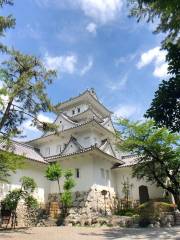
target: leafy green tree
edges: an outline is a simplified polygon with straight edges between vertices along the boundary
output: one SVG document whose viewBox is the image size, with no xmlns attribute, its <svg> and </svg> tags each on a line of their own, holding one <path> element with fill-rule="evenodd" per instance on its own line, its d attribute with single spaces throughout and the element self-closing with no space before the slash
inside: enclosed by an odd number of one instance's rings
<svg viewBox="0 0 180 240">
<path fill-rule="evenodd" d="M 146 19 L 147 22 L 157 22 L 157 27 L 154 33 L 165 33 L 165 37 L 162 43 L 162 49 L 167 51 L 166 61 L 168 62 L 168 72 L 171 74 L 169 80 L 163 80 L 159 87 L 159 89 L 155 92 L 155 96 L 152 102 L 150 107 L 145 115 L 147 117 L 153 118 L 159 126 L 165 126 L 172 131 L 180 131 L 180 66 L 180 22 L 179 18 L 180 8 L 180 0 L 128 0 L 130 8 L 130 16 L 135 16 L 139 22 L 142 19 Z"/>
<path fill-rule="evenodd" d="M 40 60 L 33 56 L 25 55 L 13 50 L 11 53 L 11 58 L 3 63 L 0 67 L 0 76 L 2 87 L 0 90 L 0 142 L 6 145 L 6 149 L 2 149 L 8 151 L 10 147 L 9 141 L 11 137 L 16 137 L 22 134 L 21 127 L 24 121 L 29 117 L 33 120 L 33 125 L 41 127 L 43 130 L 56 131 L 56 127 L 52 124 L 39 121 L 37 117 L 39 112 L 44 111 L 52 111 L 53 108 L 48 97 L 46 93 L 46 89 L 47 85 L 51 83 L 52 79 L 55 75 L 55 71 L 47 71 L 44 67 Z M 19 168 L 19 163 L 22 158 L 23 157 L 13 156 L 13 151 L 10 155 L 6 152 L 1 150 L 0 175 L 1 180 L 5 178 L 12 170 L 15 171 L 15 169 Z M 4 100 L 4 95 L 7 100 Z"/>
<path fill-rule="evenodd" d="M 26 192 L 29 191 L 27 192 L 33 193 L 34 191 L 37 187 L 37 185 L 33 178 L 25 176 L 23 176 L 22 178 L 21 176 L 20 182 L 22 183 L 21 185 L 21 189 Z"/>
<path fill-rule="evenodd" d="M 180 7 L 180 1 L 178 0 L 128 0 L 128 3 L 131 9 L 130 10 L 130 16 L 136 17 L 138 21 L 138 22 L 142 19 L 146 19 L 147 22 L 153 22 L 158 19 L 159 20 L 155 33 L 167 33 L 165 40 L 169 40 L 173 41 L 177 38 L 179 37 L 180 25 L 179 17 Z"/>
<path fill-rule="evenodd" d="M 56 181 L 58 186 L 59 194 L 59 201 L 61 201 L 62 205 L 62 211 L 63 209 L 62 215 L 63 219 L 67 214 L 67 211 L 70 206 L 71 206 L 72 202 L 72 189 L 75 185 L 75 180 L 74 182 L 73 174 L 72 170 L 68 169 L 63 172 L 62 168 L 61 168 L 60 164 L 56 163 L 52 163 L 47 167 L 45 175 L 48 180 L 52 181 Z M 61 178 L 64 177 L 63 191 L 61 192 L 60 182 L 60 178 Z"/>
<path fill-rule="evenodd" d="M 19 169 L 23 168 L 25 164 L 24 163 L 24 157 L 22 156 L 18 156 L 13 153 L 5 151 L 0 151 L 0 182 L 8 182 L 8 178 L 11 174 L 12 172 L 15 173 L 17 169 Z"/>
<path fill-rule="evenodd" d="M 166 128 L 157 128 L 154 121 L 150 120 L 143 122 L 132 122 L 128 120 L 119 120 L 118 122 L 120 129 L 120 133 L 118 133 L 118 137 L 122 140 L 118 145 L 119 149 L 123 151 L 130 152 L 137 155 L 137 164 L 133 168 L 133 176 L 139 179 L 145 179 L 150 182 L 154 183 L 158 186 L 163 188 L 166 191 L 173 195 L 175 202 L 180 210 L 180 143 L 180 138 L 179 134 L 169 132 Z"/>
<path fill-rule="evenodd" d="M 4 210 L 8 210 L 11 214 L 11 227 L 15 227 L 17 223 L 17 207 L 20 200 L 24 200 L 24 202 L 28 208 L 29 209 L 33 209 L 38 207 L 38 203 L 36 199 L 32 196 L 32 194 L 37 186 L 33 178 L 32 178 L 24 176 L 20 179 L 21 185 L 22 186 L 18 189 L 15 189 L 9 192 L 5 197 L 2 202 L 2 209 Z M 9 223 L 10 222 L 6 223 L 9 224 Z"/>
<path fill-rule="evenodd" d="M 53 163 L 51 164 L 47 167 L 45 175 L 48 180 L 52 181 L 56 181 L 58 185 L 59 194 L 60 196 L 61 191 L 60 182 L 60 178 L 61 178 L 63 173 L 60 164 L 56 163 Z"/>
<path fill-rule="evenodd" d="M 53 108 L 49 98 L 48 97 L 46 91 L 48 85 L 52 83 L 52 80 L 55 76 L 55 72 L 50 70 L 47 71 L 44 66 L 39 59 L 33 56 L 26 55 L 12 49 L 10 59 L 2 63 L 0 69 L 0 78 L 2 83 L 2 87 L 0 90 L 0 131 L 7 135 L 14 136 L 18 136 L 21 132 L 21 128 L 22 123 L 30 116 L 34 121 L 34 125 L 42 124 L 42 128 L 45 130 L 52 126 L 50 125 L 52 124 L 42 123 L 37 119 L 37 115 L 42 111 L 44 112 L 53 110 Z M 6 96 L 7 100 L 5 102 L 3 96 Z"/>
<path fill-rule="evenodd" d="M 179 132 L 180 130 L 180 44 L 167 43 L 166 48 L 168 50 L 167 59 L 169 64 L 168 68 L 168 72 L 172 75 L 171 76 L 168 80 L 163 80 L 160 84 L 158 89 L 155 93 L 155 95 L 154 99 L 153 99 L 150 107 L 147 111 L 145 115 L 147 117 L 153 118 L 158 125 L 161 126 L 165 126 L 174 132 Z"/>
<path fill-rule="evenodd" d="M 74 177 L 73 179 L 73 174 L 72 170 L 69 169 L 65 171 L 64 176 L 65 179 L 63 187 L 64 190 L 62 194 L 61 198 L 63 209 L 64 218 L 66 216 L 68 212 L 68 208 L 72 205 L 72 189 L 74 188 L 75 184 Z"/>
<path fill-rule="evenodd" d="M 9 16 L 0 16 L 0 37 L 3 37 L 5 35 L 5 31 L 8 29 L 16 27 L 15 26 L 15 20 L 12 15 L 7 15 Z M 13 1 L 11 0 L 0 0 L 0 8 L 2 8 L 6 5 L 13 5 Z M 7 47 L 5 46 L 1 43 L 0 44 L 0 51 L 7 51 Z"/>
<path fill-rule="evenodd" d="M 39 127 L 44 130 L 51 131 L 56 131 L 56 127 L 52 124 L 39 121 L 37 116 L 41 112 L 53 111 L 54 109 L 47 94 L 47 86 L 52 83 L 52 80 L 56 75 L 55 71 L 47 70 L 41 61 L 36 57 L 20 53 L 20 52 L 0 44 L 0 51 L 4 51 L 6 55 L 6 61 L 0 64 L 0 81 L 2 86 L 0 89 L 0 144 L 6 146 L 5 148 L 0 150 L 1 159 L 0 164 L 0 180 L 6 180 L 9 175 L 22 165 L 20 162 L 23 157 L 13 156 L 13 150 L 12 153 L 7 153 L 11 147 L 10 140 L 11 138 L 20 136 L 22 133 L 22 125 L 28 118 L 32 118 L 32 124 Z M 15 27 L 15 20 L 12 15 L 7 16 L 0 16 L 0 37 L 5 36 L 5 32 L 9 29 Z M 0 0 L 0 8 L 2 8 L 6 5 L 13 5 L 13 0 Z"/>
</svg>

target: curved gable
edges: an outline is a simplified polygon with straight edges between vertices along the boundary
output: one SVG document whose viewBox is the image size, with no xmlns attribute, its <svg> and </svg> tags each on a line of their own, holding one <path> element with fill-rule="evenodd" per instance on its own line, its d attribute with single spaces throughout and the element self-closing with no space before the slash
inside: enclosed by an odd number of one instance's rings
<svg viewBox="0 0 180 240">
<path fill-rule="evenodd" d="M 111 118 L 108 118 L 104 119 L 104 120 L 102 124 L 104 127 L 111 131 L 115 133 L 115 131 Z"/>
</svg>

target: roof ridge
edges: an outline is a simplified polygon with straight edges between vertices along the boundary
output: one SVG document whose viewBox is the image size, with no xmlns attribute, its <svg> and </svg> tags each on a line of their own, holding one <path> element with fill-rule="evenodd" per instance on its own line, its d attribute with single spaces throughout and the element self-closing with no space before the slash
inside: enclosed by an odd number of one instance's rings
<svg viewBox="0 0 180 240">
<path fill-rule="evenodd" d="M 71 97 L 68 99 L 62 102 L 59 102 L 58 105 L 57 103 L 55 107 L 58 107 L 60 104 L 68 102 L 77 98 L 81 96 L 87 92 L 88 90 L 87 88 L 86 90 L 79 94 L 79 95 L 72 97 Z"/>
<path fill-rule="evenodd" d="M 94 96 L 90 90 L 91 89 L 86 89 L 85 91 L 74 97 L 69 98 L 69 99 L 62 102 L 60 102 L 55 106 L 56 108 L 62 104 L 64 104 L 77 98 L 78 98 L 87 93 L 91 94 L 90 95 L 93 99 L 104 107 L 104 109 L 110 113 L 112 113 L 104 104 L 99 101 L 99 99 Z"/>
<path fill-rule="evenodd" d="M 23 146 L 28 147 L 35 150 L 35 148 L 34 147 L 30 145 L 25 142 L 21 142 L 14 140 L 10 140 L 16 144 L 22 145 Z"/>
</svg>

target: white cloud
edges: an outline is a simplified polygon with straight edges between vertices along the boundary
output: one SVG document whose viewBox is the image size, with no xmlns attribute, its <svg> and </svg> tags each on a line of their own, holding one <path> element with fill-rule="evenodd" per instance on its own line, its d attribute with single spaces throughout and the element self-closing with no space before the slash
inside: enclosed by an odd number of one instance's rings
<svg viewBox="0 0 180 240">
<path fill-rule="evenodd" d="M 54 6 L 62 9 L 66 8 L 70 8 L 81 9 L 85 15 L 93 19 L 93 20 L 102 24 L 104 24 L 115 19 L 119 14 L 122 8 L 124 0 L 74 0 L 36 0 L 36 3 L 41 7 L 50 7 Z"/>
<path fill-rule="evenodd" d="M 83 10 L 85 15 L 90 17 L 96 21 L 102 23 L 106 23 L 115 19 L 117 16 L 122 7 L 123 3 L 123 1 L 121 0 L 79 0 L 79 4 L 81 9 Z"/>
<path fill-rule="evenodd" d="M 86 26 L 86 30 L 91 33 L 96 34 L 97 29 L 97 25 L 93 22 L 90 23 Z"/>
<path fill-rule="evenodd" d="M 169 64 L 165 63 L 163 64 L 162 64 L 158 66 L 156 66 L 153 72 L 153 74 L 155 77 L 162 78 L 167 77 L 168 65 Z"/>
<path fill-rule="evenodd" d="M 124 88 L 128 80 L 128 76 L 126 73 L 121 79 L 120 81 L 112 81 L 108 82 L 108 84 L 106 85 L 108 89 L 110 89 L 112 91 L 116 91 Z"/>
<path fill-rule="evenodd" d="M 166 57 L 166 51 L 162 50 L 160 50 L 160 47 L 156 47 L 152 49 L 151 49 L 146 52 L 145 52 L 142 54 L 141 55 L 140 61 L 137 64 L 137 68 L 140 69 L 152 63 L 154 64 L 154 69 L 153 74 L 154 76 L 159 78 L 166 77 L 167 75 L 167 69 L 168 65 L 169 64 L 165 63 Z"/>
<path fill-rule="evenodd" d="M 137 106 L 135 105 L 121 105 L 117 107 L 114 113 L 115 116 L 117 117 L 128 118 L 130 117 L 137 112 Z"/>
<path fill-rule="evenodd" d="M 115 66 L 117 67 L 124 63 L 133 61 L 136 57 L 137 55 L 137 53 L 133 53 L 131 54 L 126 55 L 128 56 L 123 56 L 116 59 L 115 60 Z"/>
<path fill-rule="evenodd" d="M 93 64 L 93 59 L 91 58 L 89 58 L 87 65 L 84 66 L 80 72 L 80 75 L 83 76 L 84 75 L 92 68 Z"/>
<path fill-rule="evenodd" d="M 47 116 L 43 114 L 39 114 L 37 118 L 38 118 L 39 121 L 51 123 L 53 122 L 53 119 L 48 116 Z"/>
<path fill-rule="evenodd" d="M 32 120 L 33 119 L 28 119 L 28 120 L 24 122 L 23 126 L 23 130 L 25 133 L 26 135 L 27 131 L 30 131 L 39 132 L 38 128 L 34 126 L 33 127 Z M 37 118 L 39 121 L 44 122 L 52 123 L 53 121 L 53 119 L 43 114 L 39 114 Z"/>
<path fill-rule="evenodd" d="M 61 73 L 66 73 L 73 74 L 75 70 L 77 62 L 77 56 L 73 54 L 68 55 L 56 56 L 55 57 L 51 56 L 47 53 L 46 53 L 44 58 L 44 62 L 47 69 L 51 69 L 56 70 Z"/>
</svg>

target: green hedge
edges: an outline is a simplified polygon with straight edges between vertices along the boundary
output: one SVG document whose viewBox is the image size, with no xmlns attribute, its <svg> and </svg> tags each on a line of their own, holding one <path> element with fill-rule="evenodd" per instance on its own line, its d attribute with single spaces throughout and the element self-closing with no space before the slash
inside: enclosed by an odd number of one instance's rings
<svg viewBox="0 0 180 240">
<path fill-rule="evenodd" d="M 129 209 L 121 209 L 117 211 L 116 215 L 123 216 L 132 216 L 137 214 L 137 209 L 127 208 Z"/>
<path fill-rule="evenodd" d="M 153 223 L 160 218 L 162 212 L 173 212 L 175 210 L 176 206 L 176 205 L 164 202 L 160 202 L 150 201 L 140 205 L 138 208 L 138 212 L 140 216 L 140 222 L 139 222 L 141 227 L 145 227 L 151 223 Z"/>
</svg>

